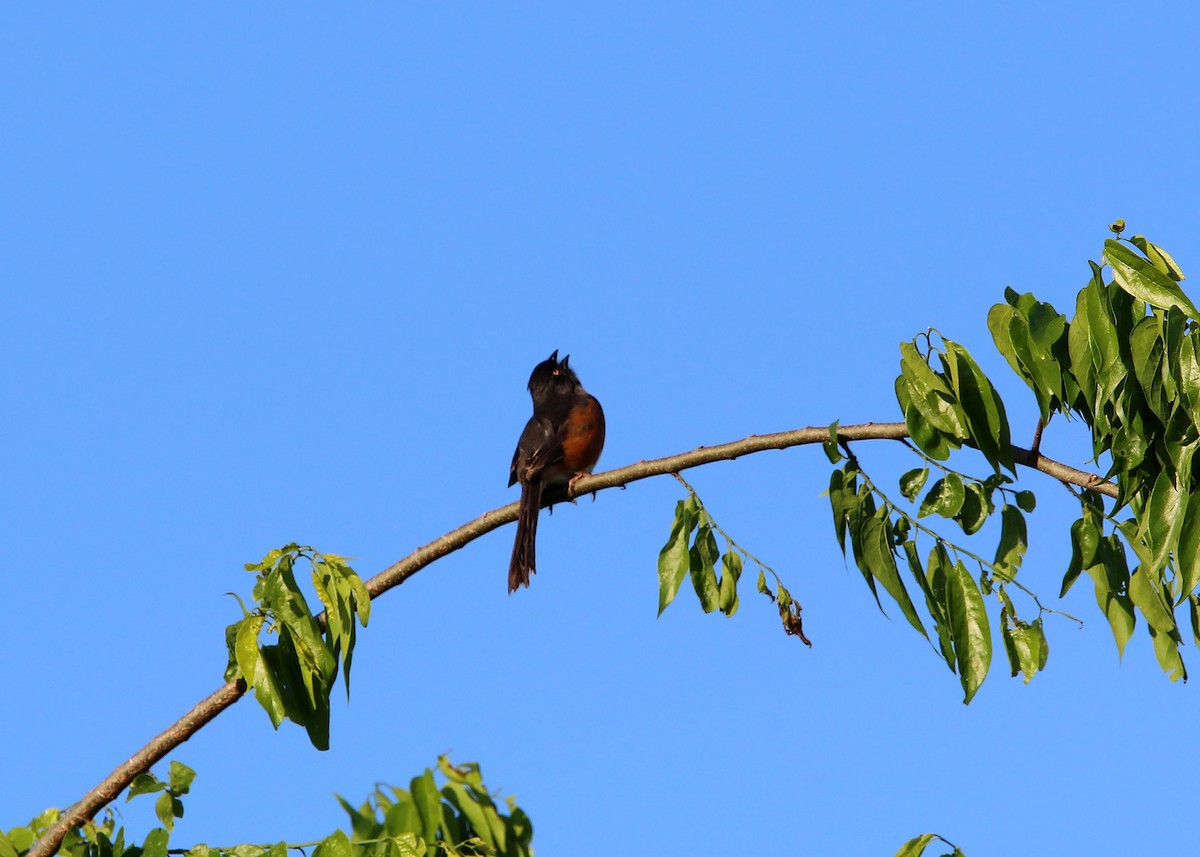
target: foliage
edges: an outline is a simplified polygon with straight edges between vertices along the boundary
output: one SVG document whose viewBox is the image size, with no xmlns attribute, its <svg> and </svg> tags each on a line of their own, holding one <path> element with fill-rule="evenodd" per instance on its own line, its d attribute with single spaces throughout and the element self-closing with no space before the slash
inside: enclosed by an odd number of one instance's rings
<svg viewBox="0 0 1200 857">
<path fill-rule="evenodd" d="M 705 614 L 718 610 L 728 617 L 733 616 L 739 605 L 737 586 L 747 559 L 759 568 L 756 588 L 776 605 L 785 633 L 796 636 L 807 645 L 812 645 L 804 634 L 801 618 L 801 606 L 795 601 L 774 570 L 742 548 L 716 523 L 692 486 L 675 474 L 689 492 L 688 498 L 677 502 L 673 525 L 667 542 L 660 552 L 658 562 L 659 596 L 659 616 L 676 597 L 685 577 L 689 576 Z M 725 551 L 721 553 L 716 537 L 718 533 L 726 543 Z M 767 573 L 773 577 L 775 586 L 773 591 L 766 578 Z M 717 562 L 721 565 L 720 577 L 717 572 Z"/>
<path fill-rule="evenodd" d="M 312 857 L 531 857 L 532 824 L 510 795 L 501 809 L 484 786 L 479 765 L 472 763 L 456 766 L 441 755 L 436 772 L 430 768 L 411 780 L 409 790 L 380 785 L 357 809 L 339 795 L 338 800 L 350 816 L 351 833 L 338 830 L 318 842 L 214 847 L 202 844 L 170 852 L 188 857 L 287 857 L 287 853 L 315 846 Z M 149 832 L 141 845 L 127 844 L 125 828 L 118 827 L 110 807 L 99 823 L 92 820 L 69 834 L 57 853 L 70 857 L 166 857 L 175 819 L 183 817 L 182 796 L 188 793 L 196 772 L 173 760 L 166 783 L 148 772 L 141 774 L 127 792 L 127 801 L 143 794 L 159 794 L 155 812 L 162 826 Z M 50 808 L 27 825 L 0 832 L 0 857 L 18 857 L 58 819 L 61 811 Z"/>
<path fill-rule="evenodd" d="M 405 857 L 409 854 L 444 855 L 493 855 L 497 857 L 527 857 L 531 854 L 532 824 L 510 795 L 506 800 L 507 814 L 498 807 L 484 787 L 479 766 L 473 763 L 455 767 L 442 755 L 438 761 L 438 770 L 446 781 L 439 791 L 431 769 L 412 780 L 408 791 L 388 786 L 378 786 L 370 797 L 357 809 L 340 797 L 341 803 L 351 817 L 353 836 L 348 848 L 342 843 L 326 852 L 322 857 Z M 396 840 L 406 843 L 402 848 Z"/>
<path fill-rule="evenodd" d="M 305 727 L 314 746 L 323 751 L 329 747 L 329 697 L 341 664 L 348 696 L 352 654 L 356 641 L 356 621 L 366 627 L 370 611 L 370 597 L 362 581 L 341 556 L 323 553 L 292 543 L 268 553 L 261 561 L 244 567 L 258 576 L 253 589 L 254 609 L 248 611 L 242 601 L 243 618 L 225 629 L 229 656 L 224 678 L 244 680 L 269 716 L 275 729 L 285 717 Z M 310 564 L 312 584 L 326 612 L 315 617 L 295 578 L 294 566 L 302 557 Z M 278 643 L 262 644 L 262 633 L 278 635 Z"/>
<path fill-rule="evenodd" d="M 1032 295 L 1006 290 L 1004 303 L 993 306 L 986 321 L 996 347 L 1032 392 L 1042 421 L 1036 436 L 1057 417 L 1082 420 L 1091 431 L 1093 461 L 1116 487 L 1116 500 L 1106 500 L 1097 483 L 1073 488 L 1082 512 L 1070 531 L 1072 558 L 1062 583 L 1060 598 L 1086 570 L 1121 654 L 1141 615 L 1161 666 L 1172 680 L 1188 677 L 1179 649 L 1185 638 L 1177 612 L 1185 610 L 1193 638 L 1200 644 L 1200 502 L 1196 452 L 1200 445 L 1200 313 L 1181 288 L 1183 272 L 1166 251 L 1141 236 L 1122 240 L 1123 222 L 1117 221 L 1099 262 L 1089 262 L 1091 277 L 1078 294 L 1072 319 Z M 882 611 L 884 592 L 914 629 L 927 638 L 961 682 L 966 703 L 973 698 L 991 668 L 995 624 L 1012 674 L 1029 681 L 1046 666 L 1049 650 L 1043 617 L 1054 611 L 1017 578 L 1027 545 L 1025 516 L 1037 508 L 1034 492 L 1014 489 L 1017 452 L 1036 455 L 1013 447 L 1005 405 L 995 386 L 965 347 L 932 329 L 903 344 L 895 390 L 918 464 L 900 477 L 895 501 L 874 482 L 833 423 L 825 449 L 835 467 L 828 490 L 837 542 L 854 561 Z M 716 575 L 717 531 L 727 540 L 725 559 L 747 554 L 716 526 L 689 485 L 689 498 L 678 503 L 670 538 L 659 556 L 660 614 L 689 572 L 703 609 L 731 614 L 737 605 L 736 574 Z M 967 540 L 983 532 L 996 533 L 991 559 L 954 541 L 930 521 L 952 522 Z M 992 472 L 974 477 L 946 463 L 966 445 L 980 453 Z M 1036 616 L 1022 619 L 1013 595 L 1031 599 Z M 775 575 L 781 604 L 794 602 Z M 988 598 L 996 601 L 997 619 L 989 617 Z"/>
</svg>

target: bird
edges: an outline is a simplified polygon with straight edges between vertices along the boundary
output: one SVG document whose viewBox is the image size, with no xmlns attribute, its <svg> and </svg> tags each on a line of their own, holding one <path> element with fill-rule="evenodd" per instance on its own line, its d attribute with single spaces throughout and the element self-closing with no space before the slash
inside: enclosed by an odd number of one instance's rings
<svg viewBox="0 0 1200 857">
<path fill-rule="evenodd" d="M 559 361 L 557 348 L 549 357 L 535 366 L 527 383 L 533 405 L 533 413 L 521 434 L 511 462 L 509 487 L 519 482 L 521 490 L 516 534 L 508 576 L 508 593 L 513 593 L 520 586 L 529 586 L 531 575 L 536 572 L 535 547 L 539 509 L 543 504 L 572 499 L 575 481 L 593 471 L 602 451 L 605 437 L 605 418 L 599 401 L 584 389 L 575 372 L 569 365 L 570 354 Z"/>
</svg>

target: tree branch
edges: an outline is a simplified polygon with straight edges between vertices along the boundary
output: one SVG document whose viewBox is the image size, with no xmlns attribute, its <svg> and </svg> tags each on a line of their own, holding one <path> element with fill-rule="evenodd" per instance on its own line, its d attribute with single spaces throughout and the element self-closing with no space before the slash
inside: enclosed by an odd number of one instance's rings
<svg viewBox="0 0 1200 857">
<path fill-rule="evenodd" d="M 121 793 L 138 774 L 148 770 L 246 693 L 246 684 L 239 680 L 225 683 L 123 763 L 65 813 L 29 851 L 27 857 L 52 857 L 69 830 L 86 822 Z M 760 452 L 824 442 L 830 438 L 829 427 L 809 427 L 791 431 L 751 436 L 740 440 L 631 465 L 581 479 L 575 485 L 576 496 L 627 485 L 632 482 Z M 364 583 L 372 599 L 397 586 L 428 565 L 493 530 L 516 519 L 518 506 L 515 502 L 493 510 L 413 551 Z M 1043 472 L 1062 482 L 1088 488 L 1115 499 L 1117 487 L 1094 474 L 1078 470 L 1024 448 L 1013 446 L 1014 461 Z M 838 426 L 837 435 L 839 440 L 902 440 L 909 436 L 904 422 Z M 324 616 L 317 617 L 323 628 Z"/>
</svg>

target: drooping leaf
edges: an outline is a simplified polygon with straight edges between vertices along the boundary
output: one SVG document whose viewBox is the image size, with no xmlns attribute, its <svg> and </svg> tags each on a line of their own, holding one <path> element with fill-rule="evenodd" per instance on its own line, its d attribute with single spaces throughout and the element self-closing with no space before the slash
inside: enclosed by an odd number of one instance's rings
<svg viewBox="0 0 1200 857">
<path fill-rule="evenodd" d="M 726 616 L 731 617 L 736 613 L 738 606 L 737 584 L 743 570 L 743 560 L 736 550 L 730 549 L 722 557 L 722 572 L 720 584 L 720 608 Z"/>
<path fill-rule="evenodd" d="M 923 517 L 935 513 L 943 517 L 952 518 L 960 512 L 965 498 L 965 490 L 961 478 L 958 474 L 951 471 L 933 485 L 920 505 L 918 517 Z"/>
<path fill-rule="evenodd" d="M 689 551 L 689 569 L 693 585 L 705 613 L 712 612 L 720 607 L 720 592 L 716 572 L 716 564 L 718 556 L 718 547 L 712 527 L 708 522 L 706 516 L 702 511 L 701 516 L 702 521 L 698 527 L 693 545 Z"/>
<path fill-rule="evenodd" d="M 1098 605 L 1109 621 L 1118 650 L 1119 656 L 1123 656 L 1124 647 L 1130 638 L 1136 625 L 1134 606 L 1128 594 L 1130 579 L 1123 544 L 1116 535 L 1102 537 L 1096 552 L 1096 563 L 1085 568 L 1093 581 Z"/>
<path fill-rule="evenodd" d="M 1172 633 L 1176 631 L 1176 623 L 1168 602 L 1164 598 L 1155 574 L 1140 566 L 1131 575 L 1128 588 L 1129 596 L 1132 601 L 1143 614 L 1152 629 L 1165 633 Z"/>
<path fill-rule="evenodd" d="M 1181 679 L 1186 682 L 1188 677 L 1186 669 L 1179 652 L 1177 635 L 1158 630 L 1152 626 L 1149 629 L 1156 657 L 1161 667 L 1168 675 L 1169 680 L 1174 681 Z"/>
<path fill-rule="evenodd" d="M 1184 512 L 1178 539 L 1177 568 L 1181 582 L 1180 600 L 1192 594 L 1200 583 L 1200 497 L 1193 495 L 1189 499 Z"/>
<path fill-rule="evenodd" d="M 1027 532 L 1024 517 L 1017 507 L 1005 504 L 1001 510 L 1001 534 L 993 564 L 1011 579 L 1018 570 L 1027 547 Z"/>
<path fill-rule="evenodd" d="M 965 493 L 962 506 L 955 518 L 959 523 L 965 534 L 972 535 L 980 530 L 988 518 L 990 513 L 989 503 L 985 489 L 980 483 L 972 482 L 965 485 Z"/>
<path fill-rule="evenodd" d="M 1022 673 L 1024 677 L 1024 683 L 1028 684 L 1036 674 L 1044 668 L 1048 655 L 1048 646 L 1040 618 L 1029 624 L 1014 620 L 1016 626 L 1010 628 L 1002 615 L 1002 634 L 1009 659 L 1012 677 Z"/>
<path fill-rule="evenodd" d="M 887 511 L 884 509 L 866 524 L 863 540 L 864 546 L 864 572 L 868 572 L 878 580 L 897 603 L 912 627 L 928 639 L 928 635 L 900 578 L 887 529 L 888 525 Z"/>
<path fill-rule="evenodd" d="M 931 550 L 927 564 L 927 575 L 931 614 L 936 618 L 940 651 L 952 672 L 957 672 L 957 661 L 954 650 L 953 629 L 950 620 L 950 610 L 948 598 L 949 587 L 948 581 L 953 565 L 943 543 L 939 541 Z"/>
<path fill-rule="evenodd" d="M 838 445 L 838 432 L 837 434 L 838 421 L 834 421 L 829 428 L 829 438 L 823 442 L 823 448 L 826 455 L 832 464 L 838 464 L 844 457 Z"/>
<path fill-rule="evenodd" d="M 986 677 L 991 662 L 992 648 L 990 625 L 981 593 L 976 583 L 962 562 L 958 561 L 951 568 L 947 576 L 946 596 L 949 618 L 960 680 L 965 693 L 964 704 L 969 703 Z"/>
<path fill-rule="evenodd" d="M 1094 563 L 1101 536 L 1096 524 L 1086 514 L 1071 525 L 1070 532 L 1072 554 L 1069 566 L 1063 580 L 1060 597 L 1064 597 L 1085 568 L 1090 568 Z"/>
<path fill-rule="evenodd" d="M 900 477 L 899 484 L 901 493 L 908 501 L 913 501 L 920 492 L 926 482 L 929 472 L 927 467 L 913 469 L 908 471 Z"/>
<path fill-rule="evenodd" d="M 659 597 L 658 614 L 659 616 L 674 599 L 684 578 L 688 574 L 690 567 L 689 543 L 691 534 L 696 527 L 698 506 L 694 496 L 690 496 L 686 499 L 677 502 L 674 520 L 669 538 L 660 552 L 658 561 Z"/>
<path fill-rule="evenodd" d="M 1105 243 L 1104 258 L 1112 268 L 1114 281 L 1126 292 L 1153 306 L 1165 309 L 1176 305 L 1194 319 L 1200 319 L 1200 312 L 1171 277 L 1116 240 L 1108 239 Z"/>
</svg>

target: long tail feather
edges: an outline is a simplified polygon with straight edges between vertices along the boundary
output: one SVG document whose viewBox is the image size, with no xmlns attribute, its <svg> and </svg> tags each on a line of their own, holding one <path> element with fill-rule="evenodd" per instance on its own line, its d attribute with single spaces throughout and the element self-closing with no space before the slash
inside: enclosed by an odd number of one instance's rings
<svg viewBox="0 0 1200 857">
<path fill-rule="evenodd" d="M 521 483 L 521 493 L 515 541 L 508 576 L 508 590 L 510 594 L 522 585 L 528 587 L 531 575 L 536 572 L 535 552 L 536 548 L 536 534 L 542 495 L 542 484 L 540 479 Z"/>
</svg>

